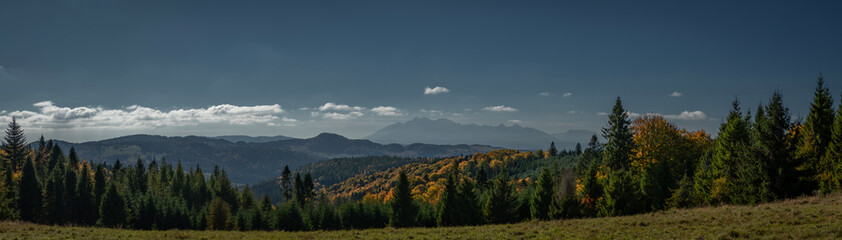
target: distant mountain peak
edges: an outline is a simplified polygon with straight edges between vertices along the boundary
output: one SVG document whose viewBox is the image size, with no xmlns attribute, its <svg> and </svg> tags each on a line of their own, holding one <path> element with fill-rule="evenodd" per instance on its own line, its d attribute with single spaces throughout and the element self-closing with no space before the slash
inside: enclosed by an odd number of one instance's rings
<svg viewBox="0 0 842 240">
<path fill-rule="evenodd" d="M 423 117 L 417 117 L 409 121 L 388 125 L 365 138 L 380 143 L 389 143 L 393 142 L 404 144 L 420 143 L 437 144 L 478 144 L 519 149 L 545 149 L 554 141 L 559 142 L 556 138 L 540 130 L 515 124 L 510 126 L 504 124 L 492 125 L 463 124 L 444 118 L 434 120 Z"/>
</svg>

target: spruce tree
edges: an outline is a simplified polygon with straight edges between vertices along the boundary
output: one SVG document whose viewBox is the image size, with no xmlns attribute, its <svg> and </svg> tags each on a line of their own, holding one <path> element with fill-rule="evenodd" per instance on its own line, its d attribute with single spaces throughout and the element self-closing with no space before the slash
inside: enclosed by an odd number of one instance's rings
<svg viewBox="0 0 842 240">
<path fill-rule="evenodd" d="M 57 224 L 62 222 L 61 215 L 59 211 L 63 210 L 62 204 L 63 200 L 61 197 L 63 193 L 62 175 L 60 171 L 54 170 L 47 178 L 44 185 L 43 203 L 42 207 L 44 219 L 42 222 L 49 224 Z"/>
<path fill-rule="evenodd" d="M 602 201 L 597 202 L 601 215 L 606 216 L 620 215 L 634 213 L 640 211 L 638 199 L 634 193 L 638 192 L 638 185 L 632 184 L 633 180 L 629 171 L 632 151 L 634 144 L 627 111 L 623 108 L 621 99 L 618 97 L 610 115 L 608 126 L 602 130 L 603 136 L 607 141 L 603 146 L 602 159 L 602 163 L 606 168 L 606 177 L 604 180 L 604 192 Z"/>
<path fill-rule="evenodd" d="M 76 223 L 87 225 L 95 224 L 96 218 L 96 206 L 93 200 L 93 194 L 89 169 L 87 164 L 83 164 L 76 186 L 77 193 L 73 203 L 73 217 Z"/>
<path fill-rule="evenodd" d="M 817 82 L 817 86 L 815 89 L 813 101 L 810 108 L 809 114 L 803 126 L 803 139 L 799 151 L 799 156 L 804 159 L 807 169 L 810 169 L 817 177 L 817 181 L 821 182 L 822 178 L 827 179 L 829 166 L 824 166 L 820 158 L 824 156 L 831 139 L 831 129 L 834 119 L 832 106 L 833 102 L 830 91 L 825 85 L 823 78 L 820 73 Z"/>
<path fill-rule="evenodd" d="M 13 117 L 6 130 L 6 135 L 4 138 L 4 142 L 2 146 L 3 160 L 7 161 L 9 166 L 13 172 L 21 170 L 22 165 L 25 161 L 26 151 L 25 147 L 26 143 L 26 139 L 20 125 L 16 122 L 16 118 Z"/>
<path fill-rule="evenodd" d="M 127 217 L 127 212 L 125 200 L 123 198 L 117 191 L 115 184 L 110 184 L 101 202 L 99 209 L 100 216 L 99 225 L 110 227 L 122 227 L 126 223 Z"/>
<path fill-rule="evenodd" d="M 787 142 L 787 135 L 792 124 L 789 109 L 783 103 L 781 91 L 776 90 L 770 99 L 768 105 L 763 108 L 759 108 L 756 114 L 754 127 L 755 139 L 754 147 L 756 148 L 760 158 L 765 163 L 766 169 L 764 169 L 769 178 L 771 190 L 775 195 L 785 197 L 790 197 L 794 196 L 797 189 L 793 189 L 797 180 L 796 168 L 798 164 L 793 158 L 792 154 L 792 150 Z"/>
<path fill-rule="evenodd" d="M 25 160 L 18 190 L 19 197 L 18 198 L 18 205 L 20 213 L 20 218 L 25 221 L 35 222 L 35 221 L 40 219 L 40 211 L 42 203 L 41 186 L 37 179 L 35 169 L 32 160 Z"/>
<path fill-rule="evenodd" d="M 468 179 L 464 179 L 459 186 L 458 194 L 457 198 L 460 221 L 460 225 L 478 225 L 483 223 L 483 215 L 481 205 L 480 207 L 477 194 L 475 191 L 474 183 Z"/>
<path fill-rule="evenodd" d="M 0 191 L 0 220 L 14 220 L 19 218 L 18 209 L 18 202 L 16 198 L 16 188 L 13 182 L 11 167 L 3 167 L 2 184 Z"/>
<path fill-rule="evenodd" d="M 390 204 L 392 212 L 390 220 L 390 225 L 397 228 L 404 227 L 410 227 L 415 225 L 415 220 L 418 215 L 419 208 L 413 201 L 411 193 L 410 183 L 406 174 L 405 170 L 402 169 L 399 174 L 398 180 L 395 187 L 393 188 L 392 193 L 393 198 Z"/>
<path fill-rule="evenodd" d="M 558 155 L 558 150 L 555 145 L 553 140 L 553 142 L 551 142 L 551 146 L 550 147 L 547 151 L 550 157 L 553 157 Z"/>
<path fill-rule="evenodd" d="M 513 221 L 514 219 L 516 199 L 512 194 L 512 187 L 509 181 L 507 170 L 503 170 L 497 174 L 497 178 L 495 179 L 493 188 L 491 189 L 491 193 L 483 208 L 483 211 L 487 222 L 495 224 L 508 223 Z"/>
<path fill-rule="evenodd" d="M 837 111 L 831 131 L 831 139 L 823 160 L 824 164 L 823 165 L 828 167 L 826 171 L 828 172 L 827 181 L 823 182 L 823 190 L 827 192 L 832 191 L 837 191 L 842 190 L 842 102 L 837 108 Z"/>
<path fill-rule="evenodd" d="M 104 194 L 106 190 L 106 179 L 104 167 L 102 164 L 98 164 L 94 175 L 93 196 L 95 206 L 99 206 L 101 199 Z"/>
<path fill-rule="evenodd" d="M 71 146 L 68 156 L 68 163 L 70 167 L 75 168 L 76 168 L 79 163 L 79 159 L 76 152 L 75 148 Z"/>
<path fill-rule="evenodd" d="M 231 213 L 231 209 L 226 201 L 219 197 L 217 197 L 212 201 L 208 210 L 207 220 L 208 222 L 206 227 L 210 230 L 228 230 L 231 225 L 231 221 L 230 217 Z"/>
<path fill-rule="evenodd" d="M 62 196 L 63 200 L 63 206 L 68 209 L 62 211 L 62 221 L 72 221 L 77 220 L 72 216 L 73 212 L 74 202 L 76 199 L 76 186 L 78 181 L 76 172 L 70 167 L 66 167 L 64 170 L 64 195 Z"/>
<path fill-rule="evenodd" d="M 282 172 L 280 179 L 280 185 L 281 191 L 285 201 L 289 201 L 292 197 L 293 190 L 291 184 L 291 172 L 288 166 L 289 165 L 285 165 L 284 169 Z"/>
<path fill-rule="evenodd" d="M 488 181 L 488 176 L 484 166 L 480 165 L 477 170 L 476 179 L 479 190 L 483 190 L 487 189 Z"/>
<path fill-rule="evenodd" d="M 628 118 L 628 114 L 624 108 L 623 108 L 621 99 L 618 97 L 612 110 L 612 112 L 609 116 L 608 126 L 602 129 L 603 136 L 607 141 L 603 146 L 603 163 L 611 169 L 625 169 L 629 167 L 630 162 L 631 150 L 633 146 L 632 135 L 630 127 L 630 121 Z"/>
<path fill-rule="evenodd" d="M 453 226 L 461 224 L 460 217 L 459 207 L 458 205 L 456 179 L 455 173 L 451 173 L 445 182 L 444 189 L 437 203 L 438 207 L 437 216 L 437 224 L 440 226 Z"/>
<path fill-rule="evenodd" d="M 556 204 L 554 199 L 555 191 L 555 185 L 554 178 L 549 168 L 545 167 L 538 179 L 537 187 L 531 200 L 530 206 L 531 218 L 536 219 L 545 220 L 549 219 L 550 206 Z"/>
</svg>

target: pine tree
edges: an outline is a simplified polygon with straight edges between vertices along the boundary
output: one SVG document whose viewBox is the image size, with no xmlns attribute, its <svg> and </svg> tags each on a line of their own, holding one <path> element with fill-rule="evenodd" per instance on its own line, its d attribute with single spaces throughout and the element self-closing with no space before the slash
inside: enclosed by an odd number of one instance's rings
<svg viewBox="0 0 842 240">
<path fill-rule="evenodd" d="M 555 145 L 553 140 L 553 142 L 551 142 L 551 146 L 550 147 L 547 151 L 550 157 L 553 157 L 558 155 L 558 150 Z"/>
<path fill-rule="evenodd" d="M 2 188 L 0 188 L 0 220 L 14 220 L 19 218 L 18 204 L 16 191 L 13 181 L 11 167 L 9 166 L 3 168 L 2 183 Z"/>
<path fill-rule="evenodd" d="M 825 86 L 823 78 L 820 73 L 818 78 L 813 100 L 811 105 L 809 114 L 803 126 L 803 139 L 799 151 L 799 156 L 804 159 L 807 169 L 810 169 L 817 177 L 816 181 L 823 182 L 822 178 L 827 179 L 829 175 L 827 170 L 830 166 L 823 166 L 821 159 L 825 154 L 827 147 L 831 140 L 831 129 L 834 119 L 832 106 L 833 102 L 829 89 Z"/>
<path fill-rule="evenodd" d="M 455 226 L 460 224 L 458 200 L 456 181 L 456 174 L 452 172 L 445 182 L 444 189 L 437 203 L 438 207 L 437 216 L 437 224 L 440 226 Z"/>
<path fill-rule="evenodd" d="M 42 203 L 41 186 L 37 179 L 35 169 L 31 160 L 25 160 L 20 181 L 18 193 L 19 195 L 18 200 L 19 200 L 18 204 L 20 213 L 20 218 L 25 221 L 33 222 L 40 219 L 40 211 Z"/>
<path fill-rule="evenodd" d="M 460 221 L 460 225 L 478 225 L 483 223 L 483 217 L 482 208 L 480 207 L 477 195 L 475 191 L 474 183 L 468 179 L 464 179 L 460 185 L 457 198 Z"/>
<path fill-rule="evenodd" d="M 100 206 L 100 202 L 106 190 L 106 180 L 104 167 L 102 164 L 98 164 L 94 176 L 94 186 L 93 194 L 94 206 Z"/>
<path fill-rule="evenodd" d="M 634 143 L 627 112 L 622 105 L 621 99 L 618 97 L 610 115 L 608 126 L 602 130 L 603 136 L 607 141 L 603 148 L 603 156 L 602 163 L 606 168 L 606 177 L 604 180 L 604 191 L 602 201 L 597 202 L 600 214 L 604 216 L 608 216 L 629 214 L 639 212 L 639 201 L 634 193 L 639 192 L 638 185 L 633 184 L 633 179 L 629 170 Z"/>
<path fill-rule="evenodd" d="M 63 201 L 62 197 L 63 195 L 63 174 L 64 173 L 55 168 L 47 178 L 44 188 L 43 203 L 42 207 L 43 211 L 44 219 L 42 222 L 50 224 L 55 224 L 62 223 L 62 218 L 63 214 L 60 212 L 65 209 L 62 205 Z"/>
<path fill-rule="evenodd" d="M 485 169 L 481 164 L 478 168 L 476 176 L 477 185 L 480 190 L 484 190 L 487 189 L 488 181 L 488 177 L 487 173 Z"/>
<path fill-rule="evenodd" d="M 535 191 L 530 203 L 531 217 L 533 219 L 547 220 L 551 217 L 549 215 L 550 211 L 550 206 L 556 204 L 554 199 L 555 191 L 555 183 L 550 169 L 545 167 L 538 179 L 537 189 Z"/>
<path fill-rule="evenodd" d="M 218 197 L 212 201 L 208 210 L 207 220 L 208 222 L 206 227 L 210 230 L 226 230 L 230 229 L 231 224 L 230 215 L 231 211 L 229 205 L 222 198 Z"/>
<path fill-rule="evenodd" d="M 828 180 L 824 182 L 822 186 L 825 191 L 837 191 L 842 190 L 842 102 L 837 108 L 836 118 L 835 116 L 831 132 L 831 139 L 823 160 L 824 166 L 828 166 L 826 170 Z"/>
<path fill-rule="evenodd" d="M 99 209 L 100 216 L 99 225 L 110 227 L 123 227 L 127 219 L 127 212 L 125 200 L 123 198 L 118 192 L 114 184 L 110 184 L 101 202 Z"/>
<path fill-rule="evenodd" d="M 497 174 L 497 178 L 495 179 L 493 188 L 491 189 L 491 193 L 483 208 L 483 211 L 487 222 L 495 224 L 508 223 L 514 219 L 516 199 L 512 194 L 512 187 L 509 181 L 507 170 L 504 170 Z"/>
<path fill-rule="evenodd" d="M 398 228 L 403 227 L 410 227 L 415 225 L 415 220 L 418 215 L 419 208 L 413 201 L 410 187 L 410 183 L 406 174 L 405 170 L 402 169 L 399 174 L 398 180 L 395 187 L 392 191 L 393 198 L 390 204 L 392 212 L 390 222 L 391 226 Z"/>
<path fill-rule="evenodd" d="M 72 209 L 74 222 L 79 224 L 90 225 L 95 223 L 96 219 L 96 205 L 94 205 L 92 187 L 91 185 L 90 172 L 87 164 L 82 164 L 83 166 L 76 185 L 77 193 L 73 202 L 73 207 Z"/>
<path fill-rule="evenodd" d="M 282 172 L 280 179 L 280 185 L 281 191 L 285 201 L 289 201 L 292 197 L 293 190 L 291 186 L 291 172 L 288 166 L 289 165 L 285 165 L 284 169 Z"/>
<path fill-rule="evenodd" d="M 574 150 L 577 155 L 583 154 L 582 153 L 582 147 L 580 143 L 577 143 L 575 147 L 575 150 Z"/>
<path fill-rule="evenodd" d="M 75 220 L 72 215 L 74 211 L 70 208 L 74 207 L 74 202 L 76 199 L 76 185 L 78 180 L 76 172 L 71 168 L 67 166 L 64 170 L 64 195 L 62 195 L 63 201 L 63 207 L 68 208 L 62 211 L 62 221 L 71 221 Z"/>
<path fill-rule="evenodd" d="M 792 123 L 788 107 L 784 106 L 781 92 L 777 89 L 770 99 L 768 105 L 763 108 L 759 108 L 756 114 L 754 127 L 755 141 L 754 146 L 766 167 L 765 171 L 769 179 L 772 192 L 776 195 L 784 197 L 791 197 L 795 196 L 797 189 L 793 189 L 797 180 L 796 168 L 798 164 L 791 155 L 792 149 L 789 149 L 787 142 L 787 136 Z"/>
<path fill-rule="evenodd" d="M 75 168 L 76 168 L 79 163 L 79 159 L 76 152 L 75 148 L 71 146 L 68 156 L 68 163 L 70 167 Z"/>
<path fill-rule="evenodd" d="M 626 110 L 623 108 L 621 99 L 618 97 L 610 115 L 609 116 L 609 122 L 607 127 L 602 129 L 603 136 L 607 141 L 603 146 L 603 163 L 611 169 L 627 169 L 630 162 L 631 150 L 633 146 L 632 135 L 630 124 Z"/>
<path fill-rule="evenodd" d="M 6 130 L 6 135 L 4 138 L 4 142 L 2 146 L 3 158 L 11 168 L 12 172 L 15 172 L 20 170 L 25 160 L 26 152 L 25 146 L 26 144 L 26 139 L 20 125 L 16 122 L 16 118 L 13 117 Z"/>
<path fill-rule="evenodd" d="M 299 173 L 296 173 L 295 176 L 293 185 L 293 189 L 294 199 L 295 199 L 298 206 L 304 206 L 307 198 L 306 187 L 303 182 Z"/>
</svg>

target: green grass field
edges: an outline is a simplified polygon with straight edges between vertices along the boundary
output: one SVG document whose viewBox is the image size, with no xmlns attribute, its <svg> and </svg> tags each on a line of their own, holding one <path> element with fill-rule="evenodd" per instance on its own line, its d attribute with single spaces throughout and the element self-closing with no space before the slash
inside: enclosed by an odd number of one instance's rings
<svg viewBox="0 0 842 240">
<path fill-rule="evenodd" d="M 824 196 L 800 198 L 755 206 L 728 206 L 665 211 L 654 213 L 620 217 L 550 221 L 536 221 L 503 225 L 488 225 L 476 227 L 454 227 L 395 229 L 391 228 L 364 230 L 303 232 L 251 232 L 219 231 L 146 231 L 83 227 L 49 226 L 16 222 L 0 222 L 0 239 L 226 239 L 549 239 L 570 238 L 599 239 L 665 239 L 669 238 L 690 239 L 772 238 L 777 239 L 842 239 L 842 193 Z"/>
</svg>

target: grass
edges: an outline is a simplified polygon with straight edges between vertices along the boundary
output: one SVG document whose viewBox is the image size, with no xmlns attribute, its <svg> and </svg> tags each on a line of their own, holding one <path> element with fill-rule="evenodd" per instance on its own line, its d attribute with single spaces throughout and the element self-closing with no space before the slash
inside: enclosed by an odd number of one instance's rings
<svg viewBox="0 0 842 240">
<path fill-rule="evenodd" d="M 557 239 L 561 238 L 594 239 L 742 239 L 842 239 L 842 194 L 806 197 L 753 206 L 729 206 L 674 210 L 620 217 L 547 221 L 533 221 L 515 224 L 468 227 L 416 228 L 402 229 L 387 228 L 383 229 L 301 232 L 256 232 L 171 230 L 167 231 L 146 231 L 83 227 L 49 226 L 18 222 L 0 222 L 0 239 L 207 239 Z"/>
</svg>

